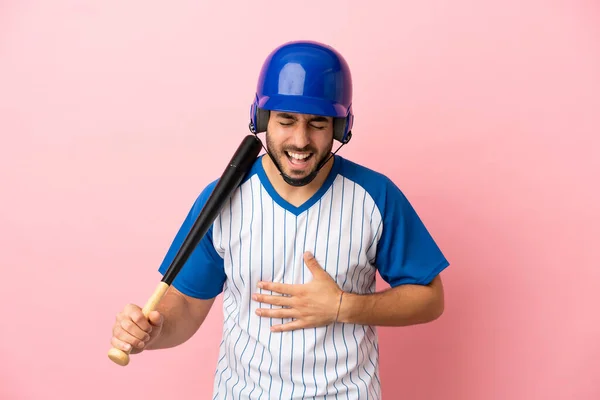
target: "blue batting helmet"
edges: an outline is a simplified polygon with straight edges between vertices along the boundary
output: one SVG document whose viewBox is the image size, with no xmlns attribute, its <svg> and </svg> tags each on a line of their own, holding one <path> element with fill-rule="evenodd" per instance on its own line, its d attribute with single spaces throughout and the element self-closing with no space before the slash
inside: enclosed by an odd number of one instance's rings
<svg viewBox="0 0 600 400">
<path fill-rule="evenodd" d="M 281 111 L 334 117 L 334 138 L 342 143 L 346 143 L 350 140 L 354 116 L 352 109 L 352 82 L 350 70 L 347 63 L 340 53 L 331 47 L 314 41 L 292 41 L 279 46 L 270 53 L 263 64 L 259 77 L 254 101 L 250 110 L 250 128 L 253 133 L 266 132 L 270 111 Z"/>
</svg>

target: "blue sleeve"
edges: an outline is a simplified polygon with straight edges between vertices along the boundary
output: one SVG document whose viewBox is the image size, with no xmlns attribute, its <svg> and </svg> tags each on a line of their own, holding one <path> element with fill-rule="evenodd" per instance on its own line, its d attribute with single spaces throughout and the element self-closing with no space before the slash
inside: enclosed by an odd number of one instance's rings
<svg viewBox="0 0 600 400">
<path fill-rule="evenodd" d="M 382 214 L 382 233 L 377 249 L 375 264 L 384 280 L 392 287 L 404 284 L 429 284 L 433 278 L 449 265 L 448 262 L 416 212 L 408 200 L 396 185 L 388 179 L 385 179 L 385 189 L 381 191 L 377 202 Z"/>
<path fill-rule="evenodd" d="M 172 286 L 184 294 L 195 298 L 208 299 L 214 298 L 222 291 L 226 277 L 224 270 L 223 260 L 213 246 L 212 225 L 196 247 L 173 281 Z M 164 276 L 171 263 L 215 186 L 217 181 L 214 181 L 203 190 L 192 206 L 178 231 L 165 256 L 159 268 L 159 272 Z"/>
</svg>

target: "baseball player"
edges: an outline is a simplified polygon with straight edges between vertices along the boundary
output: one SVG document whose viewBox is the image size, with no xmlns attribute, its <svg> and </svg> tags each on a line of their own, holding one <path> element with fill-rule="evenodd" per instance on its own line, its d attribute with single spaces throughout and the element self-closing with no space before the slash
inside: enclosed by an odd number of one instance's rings
<svg viewBox="0 0 600 400">
<path fill-rule="evenodd" d="M 210 310 L 217 295 L 223 294 L 222 339 L 214 377 L 213 399 L 381 399 L 377 327 L 421 324 L 437 319 L 443 312 L 444 298 L 440 272 L 450 265 L 402 191 L 386 176 L 335 154 L 351 139 L 353 121 L 351 72 L 343 56 L 330 46 L 312 41 L 293 41 L 277 47 L 267 57 L 260 72 L 255 98 L 250 110 L 250 130 L 257 135 L 265 132 L 266 152 L 260 156 L 183 267 L 157 309 L 144 318 L 139 306 L 129 304 L 117 315 L 110 344 L 131 354 L 181 345 L 197 332 Z M 200 191 L 158 269 L 165 272 L 214 187 L 215 180 Z M 376 292 L 376 272 L 390 285 L 386 290 Z"/>
</svg>

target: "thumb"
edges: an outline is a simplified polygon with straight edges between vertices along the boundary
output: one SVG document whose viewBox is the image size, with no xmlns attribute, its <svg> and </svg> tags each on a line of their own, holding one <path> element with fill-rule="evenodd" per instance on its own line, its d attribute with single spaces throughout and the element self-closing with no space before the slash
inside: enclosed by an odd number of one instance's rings
<svg viewBox="0 0 600 400">
<path fill-rule="evenodd" d="M 314 257 L 311 252 L 305 252 L 304 255 L 304 259 L 305 263 L 312 274 L 313 276 L 318 277 L 320 273 L 321 275 L 324 271 L 320 265 Z"/>
<path fill-rule="evenodd" d="M 153 311 L 148 314 L 148 319 L 150 323 L 153 327 L 158 327 L 162 326 L 163 320 L 163 318 L 161 314 L 157 311 Z"/>
</svg>

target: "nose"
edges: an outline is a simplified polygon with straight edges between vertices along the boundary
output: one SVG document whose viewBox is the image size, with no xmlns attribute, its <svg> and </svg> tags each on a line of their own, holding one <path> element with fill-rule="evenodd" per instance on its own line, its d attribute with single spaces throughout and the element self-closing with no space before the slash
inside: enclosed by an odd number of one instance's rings
<svg viewBox="0 0 600 400">
<path fill-rule="evenodd" d="M 310 144 L 309 129 L 303 124 L 297 124 L 297 128 L 293 131 L 292 142 L 295 147 L 299 149 L 303 149 Z"/>
</svg>

